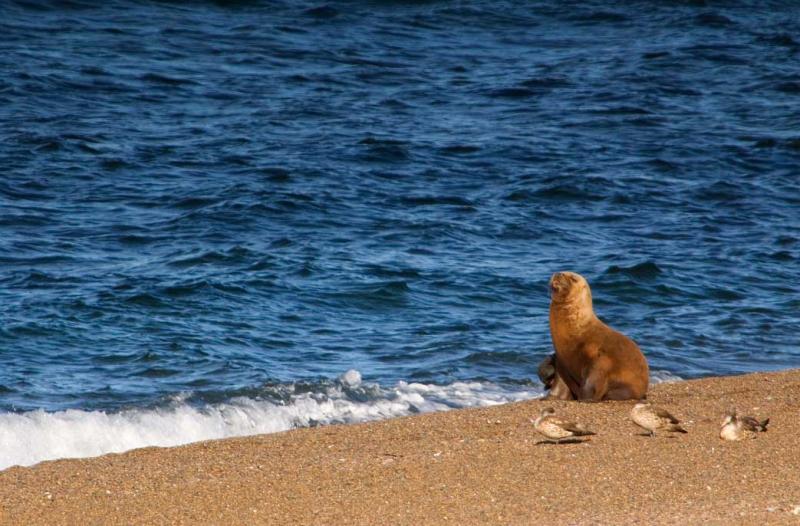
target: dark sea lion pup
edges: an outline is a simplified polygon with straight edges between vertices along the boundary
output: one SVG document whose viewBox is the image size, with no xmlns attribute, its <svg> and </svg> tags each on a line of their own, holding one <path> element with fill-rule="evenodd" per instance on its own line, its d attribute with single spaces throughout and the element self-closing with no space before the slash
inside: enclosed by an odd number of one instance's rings
<svg viewBox="0 0 800 526">
<path fill-rule="evenodd" d="M 590 401 L 640 399 L 645 398 L 649 380 L 649 369 L 646 359 L 634 341 L 599 320 L 593 310 L 591 292 L 587 282 L 581 275 L 571 272 L 557 272 L 551 278 L 550 330 L 556 355 L 544 361 L 552 360 L 555 371 L 554 377 L 548 379 L 550 390 L 548 398 L 566 400 L 576 399 Z M 548 376 L 547 366 L 543 361 L 544 375 Z"/>
<path fill-rule="evenodd" d="M 552 389 L 556 374 L 555 365 L 555 355 L 550 355 L 541 362 L 538 367 L 538 375 L 540 380 L 544 385 L 546 389 Z"/>
<path fill-rule="evenodd" d="M 557 380 L 556 369 L 556 357 L 554 353 L 542 360 L 538 368 L 538 375 L 546 390 L 550 390 L 546 398 L 553 399 L 557 399 L 570 400 L 574 399 L 567 385 L 562 381 Z"/>
</svg>

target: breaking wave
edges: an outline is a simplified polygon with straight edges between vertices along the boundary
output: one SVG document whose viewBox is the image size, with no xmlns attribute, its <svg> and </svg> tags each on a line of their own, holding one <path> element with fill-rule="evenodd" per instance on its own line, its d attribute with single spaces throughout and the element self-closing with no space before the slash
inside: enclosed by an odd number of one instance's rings
<svg viewBox="0 0 800 526">
<path fill-rule="evenodd" d="M 301 427 L 380 420 L 413 414 L 463 408 L 488 406 L 537 398 L 544 393 L 539 387 L 478 382 L 457 382 L 445 385 L 400 382 L 389 388 L 363 381 L 358 371 L 351 369 L 335 380 L 320 384 L 310 391 L 305 384 L 286 384 L 270 387 L 270 397 L 236 397 L 222 403 L 196 406 L 188 402 L 190 394 L 175 395 L 164 407 L 143 409 L 139 408 L 115 412 L 70 410 L 54 412 L 38 411 L 0 414 L 0 470 L 16 465 L 25 466 L 52 459 L 89 457 L 149 446 L 167 447 L 205 440 L 279 432 Z M 677 381 L 681 378 L 664 371 L 652 371 L 652 383 Z"/>
<path fill-rule="evenodd" d="M 279 386 L 283 395 L 263 399 L 247 397 L 236 397 L 222 403 L 195 406 L 187 402 L 188 395 L 176 396 L 165 407 L 142 409 L 138 408 L 116 412 L 69 410 L 56 412 L 37 411 L 0 414 L 0 470 L 15 465 L 31 465 L 45 460 L 95 456 L 149 446 L 165 447 L 212 439 L 278 432 L 295 428 L 338 423 L 352 423 L 391 418 L 417 413 L 486 406 L 535 398 L 542 394 L 541 390 L 528 386 L 505 386 L 484 382 L 459 382 L 443 385 L 400 382 L 390 388 L 363 382 L 359 371 L 351 370 L 340 376 L 336 381 L 325 384 L 310 392 L 295 384 Z"/>
</svg>

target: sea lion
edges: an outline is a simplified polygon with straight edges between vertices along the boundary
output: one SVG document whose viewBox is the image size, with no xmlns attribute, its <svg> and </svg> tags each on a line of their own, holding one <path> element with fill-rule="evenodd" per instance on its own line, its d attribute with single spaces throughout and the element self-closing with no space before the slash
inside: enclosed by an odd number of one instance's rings
<svg viewBox="0 0 800 526">
<path fill-rule="evenodd" d="M 555 352 L 554 358 L 555 376 L 550 382 L 550 391 L 548 398 L 567 400 L 575 399 L 588 401 L 642 399 L 646 397 L 649 379 L 649 369 L 646 359 L 634 341 L 603 323 L 594 313 L 590 288 L 586 280 L 578 274 L 571 272 L 557 272 L 551 278 L 550 330 Z"/>
</svg>

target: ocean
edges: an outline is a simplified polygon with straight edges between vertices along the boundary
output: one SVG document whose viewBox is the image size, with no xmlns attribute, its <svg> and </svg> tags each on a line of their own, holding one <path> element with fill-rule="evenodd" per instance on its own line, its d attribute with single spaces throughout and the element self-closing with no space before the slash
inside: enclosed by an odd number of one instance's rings
<svg viewBox="0 0 800 526">
<path fill-rule="evenodd" d="M 655 382 L 800 367 L 800 5 L 794 2 L 616 1 L 191 1 L 0 0 L 0 468 L 55 458 L 89 456 L 127 449 L 508 402 L 542 395 L 535 367 L 550 351 L 547 281 L 554 271 L 573 270 L 588 278 L 599 318 L 634 338 L 645 351 Z"/>
</svg>

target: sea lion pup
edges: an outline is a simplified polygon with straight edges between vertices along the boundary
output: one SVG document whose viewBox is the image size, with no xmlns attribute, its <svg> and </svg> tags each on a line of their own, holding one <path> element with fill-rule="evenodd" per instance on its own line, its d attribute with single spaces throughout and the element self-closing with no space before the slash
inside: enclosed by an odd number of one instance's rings
<svg viewBox="0 0 800 526">
<path fill-rule="evenodd" d="M 572 399 L 591 401 L 612 400 L 644 399 L 648 388 L 649 372 L 647 361 L 639 348 L 633 340 L 609 327 L 598 318 L 593 311 L 591 291 L 586 280 L 578 274 L 571 272 L 558 272 L 551 277 L 550 330 L 555 352 L 555 365 L 556 373 L 548 398 L 567 400 Z"/>
<path fill-rule="evenodd" d="M 583 425 L 573 422 L 568 422 L 554 416 L 555 412 L 553 408 L 548 407 L 542 410 L 540 415 L 536 420 L 532 420 L 534 427 L 538 432 L 556 443 L 561 443 L 567 439 L 573 439 L 572 442 L 579 442 L 574 438 L 597 434 L 587 429 Z"/>
<path fill-rule="evenodd" d="M 672 432 L 688 433 L 681 425 L 679 420 L 663 408 L 655 407 L 646 402 L 640 402 L 635 405 L 630 414 L 631 420 L 637 425 L 649 431 L 649 437 L 655 437 L 655 430 L 664 430 Z"/>
<path fill-rule="evenodd" d="M 546 389 L 551 389 L 554 382 L 556 373 L 555 366 L 555 359 L 554 355 L 549 355 L 539 364 L 537 373 L 538 373 L 539 378 L 544 385 Z"/>
<path fill-rule="evenodd" d="M 545 399 L 572 400 L 574 399 L 568 387 L 556 374 L 556 358 L 555 354 L 551 354 L 542 361 L 538 367 L 538 375 L 546 390 L 550 390 Z"/>
<path fill-rule="evenodd" d="M 758 432 L 766 432 L 769 418 L 762 421 L 750 416 L 737 416 L 736 409 L 731 407 L 724 421 L 720 431 L 720 438 L 724 440 L 735 441 L 745 439 L 751 439 L 756 438 Z"/>
</svg>

